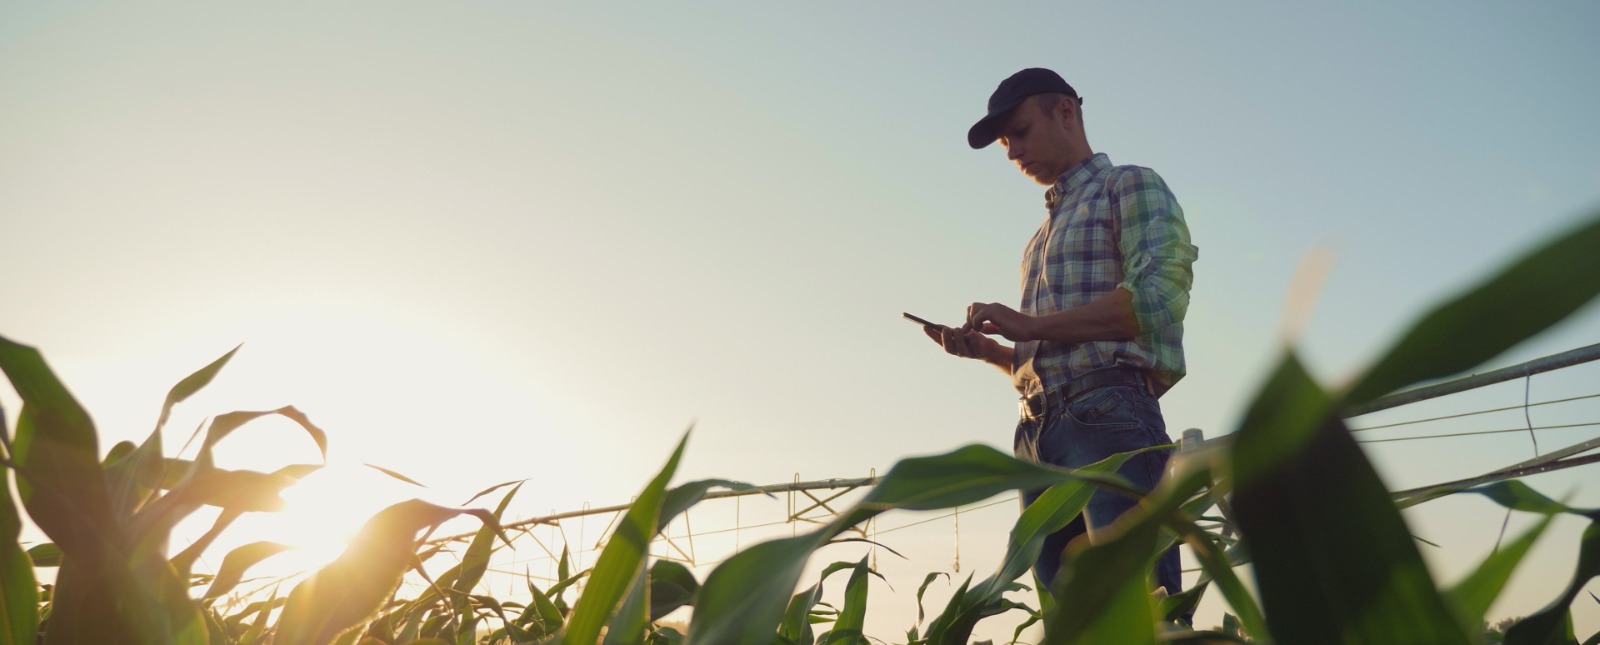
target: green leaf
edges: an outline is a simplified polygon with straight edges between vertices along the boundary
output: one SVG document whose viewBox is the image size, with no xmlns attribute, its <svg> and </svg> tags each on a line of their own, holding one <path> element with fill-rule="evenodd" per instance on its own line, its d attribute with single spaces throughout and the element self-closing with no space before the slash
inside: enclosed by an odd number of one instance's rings
<svg viewBox="0 0 1600 645">
<path fill-rule="evenodd" d="M 1229 606 L 1241 616 L 1240 620 L 1250 634 L 1268 635 L 1265 619 L 1257 602 L 1234 572 L 1234 564 L 1229 558 L 1225 549 L 1216 541 L 1215 537 L 1190 522 L 1184 528 L 1185 540 L 1207 576 L 1206 584 L 1215 584 L 1222 593 Z M 1196 586 L 1203 591 L 1203 586 Z"/>
<path fill-rule="evenodd" d="M 538 617 L 545 633 L 555 633 L 564 623 L 564 615 L 546 593 L 537 588 L 533 583 L 530 574 L 527 584 L 534 601 L 529 606 L 536 608 Z"/>
<path fill-rule="evenodd" d="M 1539 611 L 1526 617 L 1507 630 L 1504 641 L 1508 645 L 1544 645 L 1548 643 L 1563 643 L 1575 640 L 1571 635 L 1572 629 L 1571 605 L 1584 585 L 1600 574 L 1600 517 L 1593 517 L 1581 538 L 1578 564 L 1566 589 L 1554 600 Z"/>
<path fill-rule="evenodd" d="M 167 420 L 173 407 L 194 394 L 212 381 L 216 375 L 231 359 L 242 346 L 240 344 L 208 365 L 193 373 L 176 384 L 170 389 L 162 408 L 154 432 L 159 433 Z"/>
<path fill-rule="evenodd" d="M 932 572 L 927 575 L 919 587 L 916 596 L 918 607 L 918 619 L 916 624 L 919 628 L 924 621 L 925 615 L 923 604 L 923 597 L 926 590 L 934 580 L 941 576 L 945 577 L 947 581 L 950 577 L 948 573 L 942 572 Z M 1012 532 L 1015 533 L 1015 528 Z"/>
<path fill-rule="evenodd" d="M 119 521 L 126 521 L 146 500 L 150 494 L 160 487 L 164 468 L 164 457 L 160 430 L 156 429 L 140 446 L 123 458 L 113 461 L 108 456 L 105 474 L 110 490 L 113 509 Z"/>
<path fill-rule="evenodd" d="M 61 550 L 54 543 L 41 543 L 28 549 L 27 554 L 34 567 L 56 567 L 61 564 L 62 556 Z"/>
<path fill-rule="evenodd" d="M 988 609 L 1000 602 L 1007 585 L 1028 572 L 1041 553 L 1045 539 L 1068 524 L 1080 515 L 1097 488 L 1084 481 L 1075 480 L 1057 484 L 1047 489 L 1025 509 L 1011 531 L 1006 553 L 998 571 L 967 592 L 959 595 L 927 628 L 929 642 L 966 642 L 977 623 Z M 1112 475 L 1137 451 L 1112 456 L 1078 470 L 1078 474 L 1095 473 Z"/>
<path fill-rule="evenodd" d="M 222 508 L 229 522 L 236 513 L 281 510 L 286 502 L 280 497 L 281 492 L 298 481 L 295 477 L 279 473 L 263 473 L 244 470 L 232 471 L 213 468 L 188 478 L 170 492 L 147 505 L 131 519 L 129 529 L 133 542 L 133 554 L 137 557 L 164 557 L 170 532 L 178 523 L 204 505 Z M 208 544 L 215 534 L 207 537 L 203 542 Z"/>
<path fill-rule="evenodd" d="M 649 576 L 649 597 L 650 603 L 649 622 L 656 622 L 675 610 L 691 603 L 695 592 L 699 589 L 699 584 L 690 570 L 682 564 L 675 561 L 662 559 L 655 562 L 651 565 Z"/>
<path fill-rule="evenodd" d="M 704 498 L 711 488 L 720 487 L 735 491 L 757 490 L 757 486 L 748 483 L 717 479 L 706 479 L 692 482 L 670 489 L 662 502 L 658 520 L 657 532 L 665 528 L 671 521 Z"/>
<path fill-rule="evenodd" d="M 1233 512 L 1251 553 L 1269 629 L 1276 642 L 1302 644 L 1372 642 L 1467 643 L 1471 640 L 1435 587 L 1407 527 L 1378 476 L 1334 411 L 1334 404 L 1291 354 L 1285 358 L 1249 409 L 1233 443 Z"/>
<path fill-rule="evenodd" d="M 1429 312 L 1353 387 L 1342 403 L 1352 407 L 1421 381 L 1449 376 L 1475 367 L 1569 316 L 1600 293 L 1600 229 L 1600 216 L 1592 216 L 1586 222 L 1523 257 L 1488 280 Z"/>
<path fill-rule="evenodd" d="M 1054 643 L 1153 643 L 1156 638 L 1156 615 L 1150 587 L 1152 564 L 1173 542 L 1162 535 L 1162 525 L 1183 521 L 1210 506 L 1208 498 L 1192 499 L 1212 478 L 1207 468 L 1179 468 L 1176 477 L 1168 476 L 1137 506 L 1122 515 L 1107 528 L 1097 531 L 1093 545 L 1087 534 L 1071 541 L 1056 584 L 1054 609 L 1046 614 L 1046 641 Z"/>
<path fill-rule="evenodd" d="M 846 585 L 844 605 L 835 621 L 833 628 L 820 642 L 826 645 L 840 643 L 847 645 L 866 645 L 867 641 L 863 634 L 867 603 L 869 573 L 873 573 L 868 566 L 868 559 L 864 557 L 853 567 L 853 571 Z"/>
<path fill-rule="evenodd" d="M 123 528 L 114 516 L 92 421 L 49 368 L 37 350 L 0 338 L 0 371 L 4 371 L 23 402 L 11 458 L 17 472 L 20 495 L 30 517 L 64 553 L 53 591 L 47 637 L 51 642 L 121 642 L 200 644 L 208 642 L 205 620 L 195 604 L 187 598 L 187 588 L 163 559 L 133 557 L 126 549 Z"/>
<path fill-rule="evenodd" d="M 484 524 L 474 536 L 456 569 L 455 582 L 456 596 L 452 601 L 459 620 L 464 620 L 470 611 L 465 596 L 472 589 L 478 585 L 488 568 L 494 540 L 499 533 L 499 523 L 512 498 L 517 494 L 521 487 L 520 483 L 503 496 L 492 515 L 494 522 Z"/>
<path fill-rule="evenodd" d="M 639 495 L 623 517 L 599 556 L 583 594 L 579 597 L 564 628 L 561 643 L 587 645 L 596 641 L 602 626 L 606 624 L 633 585 L 635 578 L 643 575 L 643 563 L 648 555 L 649 544 L 656 533 L 668 482 L 672 477 L 683 454 L 689 436 L 686 432 L 668 462 Z"/>
<path fill-rule="evenodd" d="M 216 598 L 232 590 L 242 579 L 244 572 L 264 559 L 294 548 L 283 544 L 267 541 L 258 541 L 235 548 L 224 557 L 222 564 L 203 598 L 209 599 Z"/>
<path fill-rule="evenodd" d="M 1548 527 L 1554 515 L 1547 515 L 1535 526 L 1501 549 L 1497 549 L 1470 574 L 1449 591 L 1467 625 L 1482 623 L 1492 603 L 1499 595 L 1515 569 L 1532 546 Z"/>
<path fill-rule="evenodd" d="M 363 464 L 371 468 L 400 481 L 420 487 L 427 488 L 427 486 L 411 478 L 392 470 L 372 464 L 368 463 Z"/>
<path fill-rule="evenodd" d="M 628 592 L 617 611 L 613 614 L 608 622 L 603 645 L 639 645 L 643 643 L 648 622 L 648 613 L 649 605 L 647 580 L 643 570 L 643 561 L 641 560 L 640 569 L 633 578 Z"/>
<path fill-rule="evenodd" d="M 21 517 L 11 497 L 9 468 L 0 468 L 0 645 L 30 645 L 35 642 L 39 622 L 38 607 L 38 590 L 32 567 L 38 562 L 30 556 L 35 550 L 42 552 L 46 546 L 55 551 L 57 563 L 60 551 L 50 544 L 41 544 L 25 552 L 18 541 L 21 531 Z M 9 436 L 9 431 L 5 429 L 6 419 L 4 410 L 0 408 L 0 436 Z"/>
<path fill-rule="evenodd" d="M 310 576 L 291 591 L 279 622 L 275 645 L 297 645 L 305 643 L 325 643 L 374 615 L 392 595 L 415 558 L 418 532 L 463 514 L 470 514 L 489 524 L 496 523 L 490 512 L 479 509 L 451 509 L 416 500 L 409 500 L 388 507 L 369 519 L 339 558 Z"/>
<path fill-rule="evenodd" d="M 689 626 L 686 642 L 691 644 L 758 643 L 770 638 L 782 615 L 810 554 L 826 541 L 827 529 L 801 535 L 760 543 L 747 548 L 720 564 L 708 575 L 697 596 L 695 617 Z"/>
<path fill-rule="evenodd" d="M 1080 548 L 1066 559 L 1058 581 L 1057 610 L 1046 621 L 1046 642 L 1069 644 L 1119 643 L 1132 644 L 1155 642 L 1154 608 L 1148 586 L 1149 564 L 1154 557 L 1160 525 L 1144 521 L 1111 542 Z M 1074 545 L 1084 547 L 1088 541 L 1079 539 Z"/>
<path fill-rule="evenodd" d="M 251 421 L 268 415 L 277 415 L 292 420 L 306 432 L 317 446 L 324 465 L 326 461 L 327 444 L 326 433 L 309 420 L 307 416 L 293 406 L 287 406 L 276 409 L 264 411 L 236 411 L 219 415 L 212 419 L 201 447 L 199 456 L 196 460 L 197 467 L 202 472 L 213 466 L 213 448 L 238 428 Z"/>
<path fill-rule="evenodd" d="M 898 462 L 862 501 L 837 516 L 833 522 L 814 532 L 754 545 L 725 561 L 708 575 L 696 599 L 696 612 L 686 641 L 691 643 L 767 642 L 781 619 L 811 553 L 848 528 L 890 509 L 935 510 L 973 503 L 1007 491 L 1022 488 L 1041 488 L 1065 481 L 1091 481 L 1105 487 L 1140 494 L 1120 478 L 1092 472 L 1072 471 L 1024 462 L 986 446 L 974 445 L 936 456 L 911 458 Z"/>
<path fill-rule="evenodd" d="M 31 519 L 68 554 L 99 554 L 118 533 L 100 463 L 95 429 L 90 418 L 51 371 L 37 350 L 0 337 L 0 366 L 23 402 L 11 459 L 17 468 L 20 497 Z"/>
<path fill-rule="evenodd" d="M 516 480 L 505 482 L 492 486 L 481 491 L 465 502 L 460 505 L 464 506 L 468 505 L 487 494 L 504 487 L 516 484 L 519 485 L 528 481 L 524 479 L 522 480 Z M 389 471 L 367 464 L 369 466 L 377 469 L 393 476 L 399 476 L 391 471 Z M 416 484 L 413 480 L 411 483 Z"/>
</svg>

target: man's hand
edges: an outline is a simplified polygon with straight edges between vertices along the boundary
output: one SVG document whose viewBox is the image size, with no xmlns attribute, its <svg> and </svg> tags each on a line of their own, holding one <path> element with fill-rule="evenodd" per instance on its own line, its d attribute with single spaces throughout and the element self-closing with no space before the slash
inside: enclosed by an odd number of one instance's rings
<svg viewBox="0 0 1600 645">
<path fill-rule="evenodd" d="M 999 343 L 978 332 L 943 326 L 932 327 L 924 326 L 923 330 L 933 341 L 941 345 L 947 353 L 960 357 L 981 359 L 987 362 L 994 358 L 996 350 L 1003 349 Z"/>
<path fill-rule="evenodd" d="M 998 303 L 974 303 L 968 307 L 967 321 L 960 330 L 964 332 L 990 334 L 998 334 L 1012 341 L 1026 341 L 1038 339 L 1037 319 L 1019 312 L 1005 305 Z"/>
</svg>

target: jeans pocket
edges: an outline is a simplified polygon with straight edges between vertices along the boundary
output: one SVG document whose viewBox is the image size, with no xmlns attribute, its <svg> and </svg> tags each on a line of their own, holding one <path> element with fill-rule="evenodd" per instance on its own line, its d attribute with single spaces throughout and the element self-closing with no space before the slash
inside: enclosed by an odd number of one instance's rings
<svg viewBox="0 0 1600 645">
<path fill-rule="evenodd" d="M 1067 404 L 1065 411 L 1072 421 L 1081 427 L 1088 429 L 1105 430 L 1138 428 L 1141 424 L 1134 401 L 1128 394 L 1129 386 L 1113 386 L 1098 389 L 1079 396 Z"/>
</svg>

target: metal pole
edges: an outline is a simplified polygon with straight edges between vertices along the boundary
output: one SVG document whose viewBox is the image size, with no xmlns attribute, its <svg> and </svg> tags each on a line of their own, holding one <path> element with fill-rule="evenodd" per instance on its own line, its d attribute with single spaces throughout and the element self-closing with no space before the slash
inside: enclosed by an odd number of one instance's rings
<svg viewBox="0 0 1600 645">
<path fill-rule="evenodd" d="M 1365 404 L 1351 407 L 1341 413 L 1345 419 L 1425 400 L 1444 396 L 1592 361 L 1600 360 L 1600 344 L 1595 344 L 1480 374 L 1473 375 L 1434 385 L 1398 392 L 1376 399 Z"/>
<path fill-rule="evenodd" d="M 803 491 L 823 489 L 852 488 L 875 485 L 881 479 L 876 477 L 853 479 L 833 479 L 762 486 L 751 490 L 731 490 L 710 492 L 702 499 L 716 499 L 795 491 Z M 554 524 L 559 521 L 565 519 L 623 511 L 627 510 L 632 504 L 619 504 L 610 506 L 558 513 L 516 521 L 502 525 L 502 529 L 514 529 L 537 524 Z M 428 544 L 440 543 L 474 537 L 477 533 L 473 532 L 426 540 Z"/>
</svg>

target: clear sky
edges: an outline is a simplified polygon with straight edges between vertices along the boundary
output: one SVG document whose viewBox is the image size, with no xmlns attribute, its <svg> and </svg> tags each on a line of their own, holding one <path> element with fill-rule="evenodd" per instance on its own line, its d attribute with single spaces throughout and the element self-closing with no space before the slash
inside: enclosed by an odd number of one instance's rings
<svg viewBox="0 0 1600 645">
<path fill-rule="evenodd" d="M 1043 218 L 1042 191 L 1005 162 L 1001 149 L 969 150 L 963 137 L 998 80 L 1023 67 L 1051 66 L 1081 92 L 1090 144 L 1116 162 L 1155 167 L 1178 195 L 1200 252 L 1186 338 L 1190 375 L 1162 400 L 1170 428 L 1225 434 L 1284 345 L 1285 311 L 1313 306 L 1295 341 L 1317 374 L 1335 383 L 1375 358 L 1421 309 L 1600 207 L 1600 5 L 1585 3 L 1148 4 L 1113 8 L 939 3 L 395 3 L 379 5 L 4 3 L 0 17 L 0 334 L 39 347 L 97 419 L 104 444 L 147 435 L 169 385 L 242 341 L 244 348 L 212 390 L 183 407 L 166 439 L 176 446 L 206 414 L 297 404 L 330 433 L 332 466 L 295 493 L 335 535 L 385 504 L 418 494 L 452 504 L 495 482 L 531 477 L 512 516 L 625 502 L 662 463 L 686 426 L 697 424 L 680 480 L 714 475 L 762 483 L 865 475 L 903 458 L 979 441 L 1008 449 L 1016 410 L 1009 383 L 991 368 L 944 356 L 898 313 L 956 322 L 970 301 L 1015 302 L 1021 246 Z M 1391 485 L 1402 488 L 1471 475 L 1533 456 L 1527 436 L 1374 444 L 1373 454 Z M 1452 581 L 1491 549 L 1503 516 L 1486 501 L 1442 501 L 1411 516 L 1440 578 Z M 1563 521 L 1494 615 L 1526 614 L 1548 601 L 1572 570 L 1578 524 Z M 258 469 L 315 458 L 309 442 L 269 423 L 223 445 L 222 465 Z M 1593 308 L 1494 361 L 1496 367 L 1600 341 L 1600 310 Z M 964 573 L 1001 548 L 1014 508 L 988 522 L 962 522 Z M 1522 403 L 1521 383 L 1390 415 L 1397 419 Z M 1576 369 L 1533 380 L 1532 401 L 1593 393 L 1600 370 Z M 1600 506 L 1592 468 L 1531 479 L 1537 488 Z M 1320 291 L 1290 285 L 1302 257 L 1321 247 L 1334 258 Z M 1534 424 L 1599 421 L 1600 405 L 1534 408 Z M 903 604 L 936 561 L 913 561 L 885 595 Z M 1544 450 L 1600 435 L 1582 428 L 1541 433 Z M 388 466 L 431 486 L 414 490 L 359 466 Z M 899 634 L 915 615 L 900 609 L 874 633 Z M 1584 604 L 1578 627 L 1600 629 L 1600 608 Z M 1480 423 L 1516 428 L 1521 412 Z"/>
</svg>

